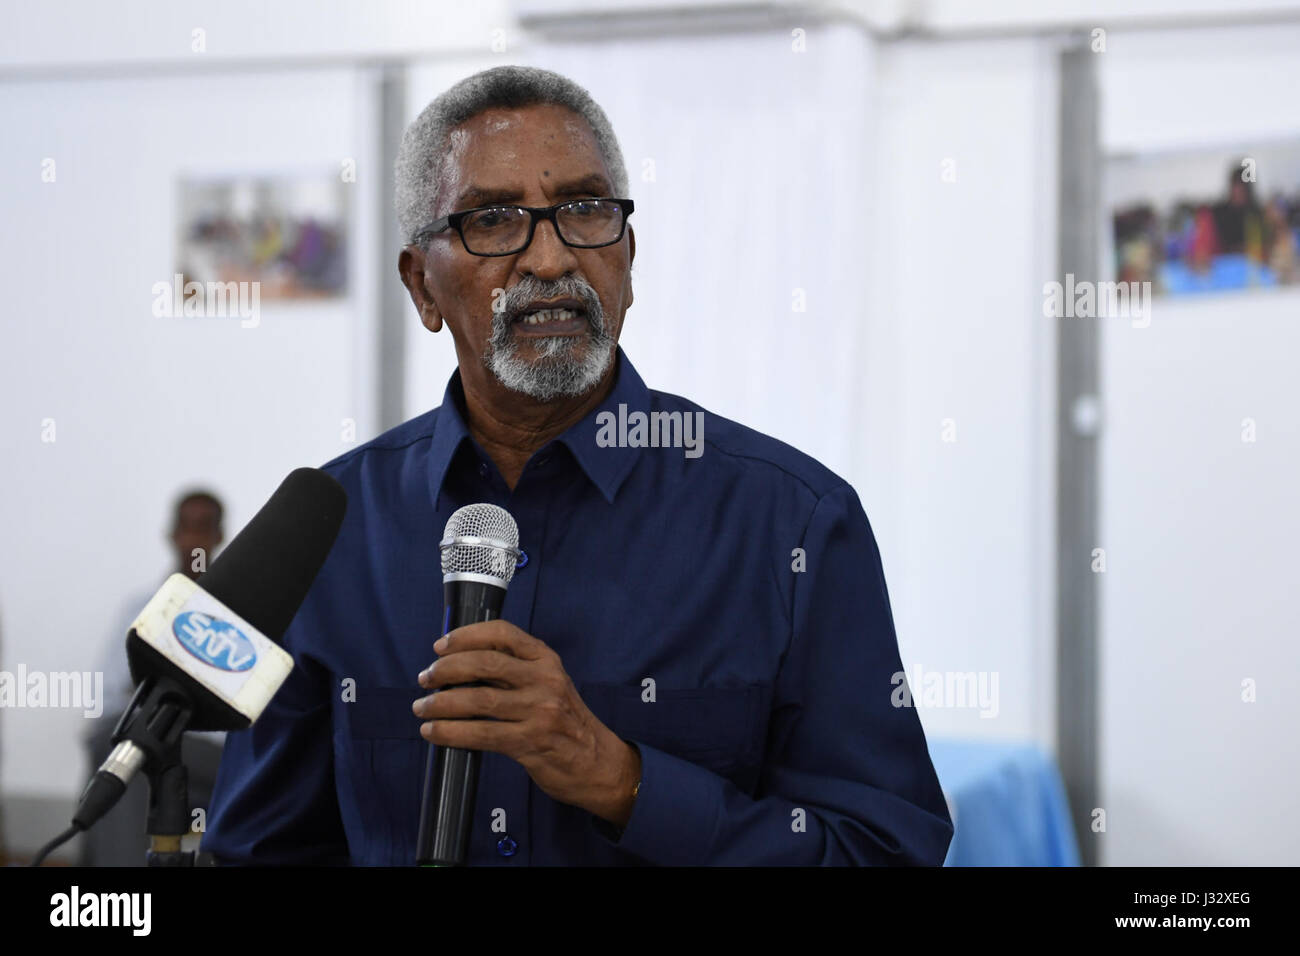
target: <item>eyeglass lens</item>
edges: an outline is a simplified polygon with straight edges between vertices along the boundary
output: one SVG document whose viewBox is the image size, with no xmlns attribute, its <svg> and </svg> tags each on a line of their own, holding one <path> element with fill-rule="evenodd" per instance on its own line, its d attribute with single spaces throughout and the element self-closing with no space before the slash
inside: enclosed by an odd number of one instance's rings
<svg viewBox="0 0 1300 956">
<path fill-rule="evenodd" d="M 520 207 L 504 206 L 478 211 L 466 217 L 460 225 L 467 251 L 480 254 L 505 254 L 522 249 L 528 240 L 530 214 Z M 560 206 L 556 212 L 556 224 L 562 239 L 570 245 L 582 247 L 602 246 L 616 241 L 622 230 L 623 213 L 619 204 L 602 200 L 580 200 Z"/>
</svg>

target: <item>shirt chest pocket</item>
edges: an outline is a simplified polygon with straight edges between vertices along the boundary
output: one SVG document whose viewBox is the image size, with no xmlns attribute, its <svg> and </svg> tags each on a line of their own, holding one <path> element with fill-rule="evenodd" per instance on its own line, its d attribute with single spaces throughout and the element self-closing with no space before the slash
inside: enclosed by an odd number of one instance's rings
<svg viewBox="0 0 1300 956">
<path fill-rule="evenodd" d="M 600 720 L 623 739 L 650 746 L 729 777 L 746 779 L 760 764 L 763 749 L 762 736 L 765 688 L 756 685 L 682 689 L 655 688 L 654 700 L 643 699 L 649 694 L 638 686 L 604 683 L 585 683 L 578 689 L 585 703 Z"/>
<path fill-rule="evenodd" d="M 429 745 L 419 734 L 420 719 L 411 712 L 411 705 L 421 694 L 420 689 L 367 686 L 357 686 L 356 700 L 338 705 L 348 730 L 340 742 L 348 748 L 345 781 L 352 789 L 353 800 L 365 819 L 369 836 L 388 856 L 390 865 L 409 863 L 408 856 L 414 853 L 414 836 L 423 790 L 424 771 Z"/>
</svg>

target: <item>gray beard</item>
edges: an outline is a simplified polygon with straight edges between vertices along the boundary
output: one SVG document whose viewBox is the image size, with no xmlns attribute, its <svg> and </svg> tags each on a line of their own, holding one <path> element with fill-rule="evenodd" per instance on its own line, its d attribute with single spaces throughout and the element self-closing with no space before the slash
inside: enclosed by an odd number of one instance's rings
<svg viewBox="0 0 1300 956">
<path fill-rule="evenodd" d="M 484 364 L 504 387 L 543 402 L 566 396 L 580 396 L 589 392 L 603 379 L 614 358 L 616 342 L 606 330 L 600 303 L 593 290 L 590 295 L 582 295 L 591 329 L 586 337 L 560 336 L 531 339 L 536 357 L 532 362 L 524 358 L 513 328 L 514 312 L 508 309 L 493 313 L 492 333 L 483 356 Z"/>
</svg>

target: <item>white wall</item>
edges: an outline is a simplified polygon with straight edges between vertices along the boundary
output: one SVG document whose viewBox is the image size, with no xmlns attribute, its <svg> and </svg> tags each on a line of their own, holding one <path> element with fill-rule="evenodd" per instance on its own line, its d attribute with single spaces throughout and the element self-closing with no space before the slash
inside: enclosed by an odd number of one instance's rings
<svg viewBox="0 0 1300 956">
<path fill-rule="evenodd" d="M 105 66 L 128 68 L 184 65 L 198 69 L 219 65 L 257 66 L 258 61 L 307 64 L 314 60 L 333 60 L 342 65 L 360 65 L 369 57 L 390 56 L 408 57 L 489 48 L 496 30 L 514 31 L 507 0 L 367 0 L 363 3 L 350 0 L 186 0 L 180 3 L 169 0 L 46 0 L 9 15 L 0 36 L 0 70 L 19 74 L 34 70 L 53 73 Z M 202 52 L 196 51 L 196 31 L 201 31 Z"/>
<path fill-rule="evenodd" d="M 341 419 L 357 418 L 363 435 L 374 410 L 367 375 L 371 270 L 365 251 L 374 238 L 374 222 L 359 215 L 350 264 L 353 297 L 333 304 L 288 306 L 262 301 L 260 326 L 243 329 L 238 318 L 168 318 L 152 315 L 153 283 L 170 282 L 174 269 L 175 185 L 178 175 L 236 170 L 338 174 L 343 157 L 358 158 L 360 189 L 372 172 L 365 80 L 353 70 L 2 84 L 0 102 L 7 143 L 0 160 L 8 227 L 0 236 L 7 299 L 0 364 L 0 418 L 6 476 L 0 502 L 0 607 L 4 637 L 0 668 L 54 671 L 93 669 L 125 596 L 156 583 L 172 566 L 163 539 L 173 494 L 185 483 L 210 483 L 226 500 L 228 533 L 237 531 L 289 471 L 302 464 L 318 464 L 341 451 Z M 4 789 L 15 793 L 74 792 L 85 775 L 76 740 L 83 718 L 75 711 L 14 709 L 2 713 Z M 41 182 L 42 160 L 55 159 L 56 182 Z M 55 442 L 42 442 L 44 419 L 55 420 Z"/>
<path fill-rule="evenodd" d="M 1056 64 L 1053 43 L 1035 39 L 890 44 L 883 53 L 879 86 L 883 113 L 877 144 L 877 283 L 866 318 L 870 328 L 862 374 L 867 390 L 861 474 L 880 493 L 875 520 L 885 544 L 890 587 L 906 665 L 926 670 L 997 673 L 1000 710 L 994 719 L 967 708 L 923 711 L 929 733 L 1030 738 L 1051 749 L 1054 735 L 1053 524 L 1054 333 L 1041 314 L 1041 286 L 1055 256 Z M 950 418 L 956 441 L 943 441 L 944 422 Z"/>
<path fill-rule="evenodd" d="M 906 0 L 916 21 L 929 29 L 945 33 L 965 33 L 976 31 L 994 35 L 1004 31 L 1091 29 L 1098 27 L 1118 29 L 1140 25 L 1228 24 L 1238 22 L 1275 20 L 1300 14 L 1300 4 L 1295 0 L 979 0 Z M 857 4 L 873 5 L 874 0 L 849 0 Z"/>
<path fill-rule="evenodd" d="M 1300 291 L 1292 290 L 1155 301 L 1149 329 L 1118 320 L 1103 324 L 1102 529 L 1108 565 L 1102 580 L 1102 806 L 1107 810 L 1107 832 L 1099 838 L 1103 862 L 1114 865 L 1294 865 L 1300 850 L 1293 795 L 1300 782 L 1300 700 L 1293 694 L 1300 674 L 1293 546 L 1300 534 L 1294 479 L 1300 455 L 1300 383 L 1293 368 L 1300 346 Z M 1103 94 L 1103 140 L 1108 151 L 1137 153 L 1219 145 L 1229 149 L 1285 138 L 1300 142 L 1300 107 L 1293 93 L 1300 84 L 1300 26 L 1114 35 L 1099 63 Z M 1257 442 L 1242 442 L 1242 421 L 1257 421 Z M 1257 702 L 1242 702 L 1242 681 L 1257 682 Z M 1217 188 L 1224 171 L 1216 163 L 1212 182 Z"/>
</svg>

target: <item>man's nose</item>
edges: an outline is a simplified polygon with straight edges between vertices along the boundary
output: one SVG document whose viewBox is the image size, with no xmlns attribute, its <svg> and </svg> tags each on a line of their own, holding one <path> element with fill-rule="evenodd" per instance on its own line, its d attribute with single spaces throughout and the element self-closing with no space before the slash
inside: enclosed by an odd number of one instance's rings
<svg viewBox="0 0 1300 956">
<path fill-rule="evenodd" d="M 578 261 L 573 249 L 564 243 L 560 237 L 553 222 L 544 221 L 537 223 L 530 245 L 521 253 L 517 264 L 520 272 L 532 274 L 542 279 L 555 279 L 576 270 Z"/>
</svg>

